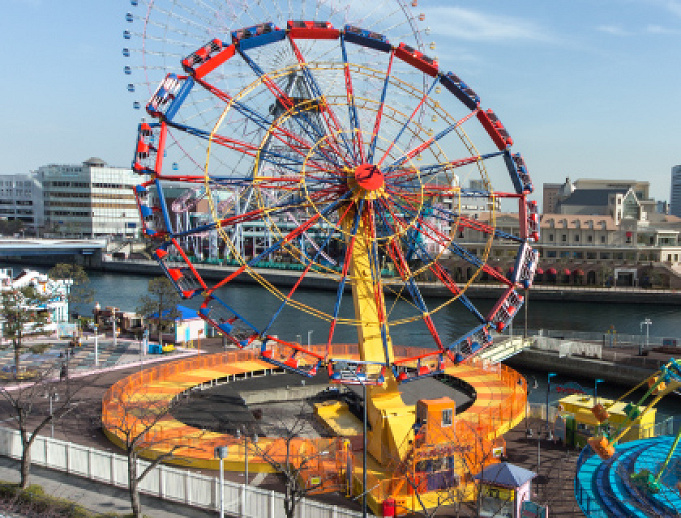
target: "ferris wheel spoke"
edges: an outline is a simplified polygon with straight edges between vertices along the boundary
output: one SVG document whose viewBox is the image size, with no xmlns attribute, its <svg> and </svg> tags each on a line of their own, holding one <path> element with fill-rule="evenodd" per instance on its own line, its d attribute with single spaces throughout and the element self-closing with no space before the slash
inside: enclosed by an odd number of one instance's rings
<svg viewBox="0 0 681 518">
<path fill-rule="evenodd" d="M 340 152 L 341 143 L 338 142 L 337 135 L 340 135 L 343 146 L 349 156 L 353 157 L 353 151 L 347 140 L 345 133 L 332 107 L 328 102 L 321 88 L 294 39 L 289 35 L 288 39 L 298 62 L 298 65 L 306 81 L 312 97 L 317 99 L 320 104 L 319 112 L 325 122 L 328 129 L 329 140 L 334 144 L 334 147 L 341 157 L 346 166 L 350 167 L 357 162 L 355 160 L 348 161 L 346 154 Z"/>
<path fill-rule="evenodd" d="M 373 164 L 374 156 L 376 149 L 378 136 L 380 132 L 381 122 L 386 100 L 387 93 L 390 82 L 393 62 L 394 62 L 395 52 L 394 47 L 390 52 L 389 60 L 384 80 L 378 108 L 376 112 L 376 116 L 372 133 L 369 149 L 367 156 L 367 162 Z"/>
<path fill-rule="evenodd" d="M 477 111 L 472 111 L 466 116 L 443 130 L 436 135 L 425 141 L 419 145 L 404 153 L 391 164 L 387 166 L 388 168 L 402 165 L 405 162 L 422 154 L 426 150 L 463 124 L 463 123 L 471 118 Z M 463 163 L 459 165 L 464 165 Z"/>
<path fill-rule="evenodd" d="M 450 291 L 480 322 L 484 323 L 485 319 L 468 297 L 463 294 L 456 283 L 436 259 L 432 257 L 421 243 L 416 240 L 407 244 L 409 249 L 414 248 L 422 263 L 428 265 L 429 270 L 435 274 Z M 400 246 L 393 240 L 389 251 L 394 264 L 400 274 L 417 306 L 427 318 L 424 315 L 424 320 L 429 329 L 436 331 L 414 278 L 414 274 L 409 267 L 407 259 L 404 255 Z M 441 350 L 445 349 L 436 333 L 433 337 Z M 393 219 L 407 228 L 408 223 L 398 218 Z M 386 206 L 387 210 L 391 215 L 395 212 Z M 417 225 L 421 226 L 422 222 L 418 221 Z"/>
<path fill-rule="evenodd" d="M 354 97 L 354 91 L 352 83 L 352 79 L 349 66 L 344 34 L 341 34 L 340 39 L 343 60 L 347 102 L 348 106 L 349 116 L 352 132 L 352 138 L 355 154 L 359 159 L 359 163 L 365 163 L 364 152 L 364 146 L 362 136 L 361 128 Z"/>
<path fill-rule="evenodd" d="M 249 261 L 245 263 L 228 276 L 213 287 L 213 291 L 223 286 L 237 277 L 247 269 L 252 267 L 273 252 L 288 244 L 305 232 L 319 220 L 325 217 L 340 206 L 352 193 L 347 193 L 311 216 L 297 227 Z M 255 212 L 265 213 L 263 208 L 258 211 L 252 211 Z"/>
<path fill-rule="evenodd" d="M 265 336 L 283 310 L 291 301 L 294 294 L 299 287 L 303 280 L 316 262 L 321 256 L 325 255 L 323 251 L 324 249 L 329 243 L 335 232 L 339 230 L 343 220 L 347 215 L 352 205 L 348 205 L 348 206 L 336 225 L 329 229 L 325 238 L 321 245 L 315 245 L 316 249 L 316 253 L 309 261 L 299 278 L 286 296 L 268 324 L 265 327 L 262 333 Z"/>
<path fill-rule="evenodd" d="M 406 129 L 413 121 L 417 113 L 422 109 L 424 104 L 429 97 L 431 93 L 439 82 L 439 77 L 436 76 L 436 78 L 421 99 L 412 113 L 400 129 L 395 137 L 390 143 L 377 165 L 380 167 L 385 159 L 388 157 L 390 152 L 394 146 L 399 140 Z"/>
<path fill-rule="evenodd" d="M 237 47 L 237 51 L 242 58 L 249 66 L 275 98 L 275 102 L 279 103 L 286 110 L 292 110 L 295 106 L 294 102 L 269 76 L 263 69 L 242 50 Z M 320 140 L 325 136 L 326 132 L 322 127 L 314 126 L 313 117 L 309 117 L 304 113 L 299 117 L 292 117 L 299 125 L 304 132 L 315 142 Z M 309 127 L 301 122 L 302 118 Z M 310 129 L 313 133 L 309 133 Z"/>
<path fill-rule="evenodd" d="M 347 244 L 336 296 L 332 318 L 329 329 L 328 340 L 327 345 L 330 346 L 332 341 L 338 319 L 340 309 L 345 287 L 347 281 L 349 268 L 361 217 L 364 206 L 364 200 L 362 199 L 357 203 L 350 205 L 355 207 L 355 211 L 353 219 L 352 228 L 347 238 Z"/>
<path fill-rule="evenodd" d="M 276 123 L 276 120 L 263 115 L 246 104 L 236 99 L 232 96 L 199 78 L 197 82 L 221 100 L 232 105 L 236 111 L 265 131 L 269 131 L 271 136 L 305 159 L 307 152 L 314 148 L 312 144 L 281 125 Z M 329 156 L 327 153 L 326 157 L 328 160 Z"/>
</svg>

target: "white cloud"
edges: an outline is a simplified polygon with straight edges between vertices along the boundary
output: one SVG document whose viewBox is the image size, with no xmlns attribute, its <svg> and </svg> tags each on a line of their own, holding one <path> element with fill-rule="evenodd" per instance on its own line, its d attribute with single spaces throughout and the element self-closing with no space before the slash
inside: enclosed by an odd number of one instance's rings
<svg viewBox="0 0 681 518">
<path fill-rule="evenodd" d="M 672 13 L 679 17 L 681 17 L 681 2 L 674 0 L 670 0 L 665 4 L 667 9 Z"/>
<path fill-rule="evenodd" d="M 612 35 L 617 36 L 629 36 L 632 34 L 625 30 L 621 27 L 612 25 L 603 25 L 596 27 L 596 30 Z"/>
<path fill-rule="evenodd" d="M 657 25 L 651 24 L 645 27 L 645 32 L 651 34 L 674 34 L 677 32 L 668 28 Z"/>
<path fill-rule="evenodd" d="M 469 41 L 506 41 L 517 40 L 548 41 L 552 39 L 548 34 L 535 24 L 530 21 L 515 17 L 492 15 L 473 10 L 456 7 L 434 7 L 424 9 L 426 16 L 424 25 L 430 27 L 432 32 L 438 35 L 451 37 Z"/>
</svg>

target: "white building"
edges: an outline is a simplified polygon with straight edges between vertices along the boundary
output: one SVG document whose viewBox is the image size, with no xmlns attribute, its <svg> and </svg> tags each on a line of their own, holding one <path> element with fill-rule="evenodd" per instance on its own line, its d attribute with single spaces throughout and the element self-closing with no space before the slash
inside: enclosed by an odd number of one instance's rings
<svg viewBox="0 0 681 518">
<path fill-rule="evenodd" d="M 41 167 L 35 173 L 37 179 L 42 185 L 44 200 L 45 225 L 54 233 L 79 237 L 101 237 L 106 236 L 137 237 L 139 228 L 139 216 L 132 188 L 140 181 L 139 177 L 130 169 L 109 166 L 99 158 L 91 158 L 80 165 L 49 165 Z"/>
<path fill-rule="evenodd" d="M 69 317 L 69 311 L 68 294 L 73 282 L 72 280 L 52 280 L 45 274 L 25 269 L 14 278 L 12 268 L 0 268 L 0 291 L 18 289 L 28 286 L 33 286 L 41 295 L 49 297 L 48 301 L 39 307 L 26 306 L 26 309 L 49 313 L 47 323 L 42 329 L 48 333 L 57 332 L 61 324 L 68 323 Z M 3 324 L 0 320 L 0 336 Z"/>
<path fill-rule="evenodd" d="M 25 174 L 0 176 L 0 219 L 18 220 L 23 222 L 26 229 L 30 229 L 31 233 L 37 234 L 44 223 L 44 213 L 42 187 L 33 175 Z"/>
</svg>

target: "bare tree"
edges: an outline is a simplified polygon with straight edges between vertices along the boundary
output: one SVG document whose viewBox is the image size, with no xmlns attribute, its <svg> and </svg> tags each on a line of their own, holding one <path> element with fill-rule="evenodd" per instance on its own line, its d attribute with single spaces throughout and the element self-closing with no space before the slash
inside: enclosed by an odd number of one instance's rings
<svg viewBox="0 0 681 518">
<path fill-rule="evenodd" d="M 280 407 L 279 411 L 273 411 L 269 408 L 263 415 L 264 422 L 260 422 L 260 427 L 267 436 L 277 438 L 271 441 L 253 442 L 252 446 L 256 457 L 268 463 L 284 481 L 284 511 L 287 518 L 294 518 L 298 504 L 306 497 L 322 491 L 340 489 L 342 482 L 338 479 L 336 465 L 337 456 L 342 454 L 341 439 L 333 437 L 319 437 L 319 432 L 314 425 L 314 417 L 304 401 L 292 405 L 300 405 L 297 409 L 290 406 Z"/>
<path fill-rule="evenodd" d="M 21 441 L 22 449 L 20 473 L 20 486 L 25 489 L 29 484 L 31 461 L 31 448 L 37 436 L 43 432 L 48 425 L 53 426 L 55 422 L 73 410 L 77 405 L 77 398 L 80 390 L 88 383 L 82 379 L 75 382 L 57 377 L 59 361 L 31 371 L 31 379 L 17 380 L 6 380 L 0 388 L 0 395 L 3 401 L 2 405 L 19 432 Z"/>
<path fill-rule="evenodd" d="M 390 487 L 391 494 L 399 494 L 405 487 L 409 487 L 419 506 L 419 510 L 401 509 L 400 512 L 414 512 L 419 515 L 431 518 L 446 510 L 449 516 L 478 516 L 482 498 L 480 484 L 474 482 L 472 477 L 480 472 L 486 467 L 496 462 L 493 452 L 494 441 L 485 437 L 485 432 L 477 429 L 471 422 L 461 419 L 446 426 L 432 420 L 418 428 L 403 460 L 395 459 L 392 464 L 393 476 Z"/>
<path fill-rule="evenodd" d="M 164 434 L 161 426 L 163 421 L 170 418 L 172 411 L 184 402 L 184 398 L 180 396 L 169 398 L 146 392 L 140 392 L 140 387 L 133 382 L 121 385 L 114 385 L 105 396 L 102 407 L 102 419 L 109 436 L 125 450 L 128 467 L 128 483 L 132 514 L 136 517 L 142 516 L 142 508 L 139 493 L 140 484 L 149 473 L 162 462 L 172 458 L 180 450 L 186 450 L 197 448 L 203 432 L 198 430 L 195 436 L 171 439 Z M 146 467 L 140 471 L 139 460 L 141 456 L 151 459 Z"/>
</svg>

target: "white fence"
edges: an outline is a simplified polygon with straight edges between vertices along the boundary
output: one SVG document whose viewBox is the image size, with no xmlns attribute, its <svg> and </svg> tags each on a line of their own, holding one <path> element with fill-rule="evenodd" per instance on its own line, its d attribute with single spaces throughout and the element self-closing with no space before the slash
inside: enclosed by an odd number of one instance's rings
<svg viewBox="0 0 681 518">
<path fill-rule="evenodd" d="M 575 355 L 600 359 L 602 358 L 602 345 L 598 343 L 581 342 L 541 336 L 535 336 L 532 348 L 541 350 L 554 351 L 558 352 L 560 357 Z"/>
<path fill-rule="evenodd" d="M 127 460 L 124 456 L 48 437 L 38 436 L 31 449 L 32 463 L 122 488 L 127 488 Z M 146 476 L 139 489 L 145 494 L 211 511 L 218 511 L 220 490 L 218 478 L 192 472 L 160 464 Z M 247 518 L 285 518 L 283 495 L 273 491 L 236 483 L 224 481 L 225 514 Z M 298 504 L 296 518 L 358 518 L 362 513 L 305 499 Z M 15 430 L 0 427 L 0 455 L 20 459 L 22 450 L 19 433 Z M 139 461 L 140 471 L 149 464 L 145 461 Z"/>
</svg>

